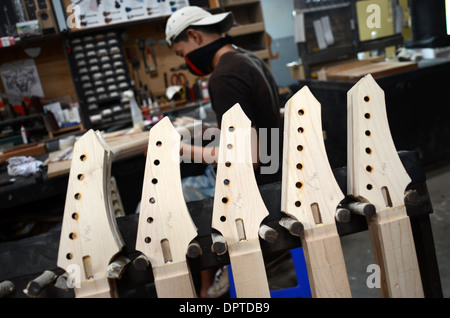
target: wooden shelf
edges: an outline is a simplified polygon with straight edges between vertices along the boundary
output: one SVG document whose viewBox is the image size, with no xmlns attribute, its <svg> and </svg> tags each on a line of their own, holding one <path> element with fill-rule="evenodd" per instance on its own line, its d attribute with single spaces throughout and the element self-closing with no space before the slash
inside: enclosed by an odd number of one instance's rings
<svg viewBox="0 0 450 318">
<path fill-rule="evenodd" d="M 244 49 L 251 51 L 264 60 L 269 64 L 271 59 L 270 46 L 267 39 L 264 20 L 261 3 L 257 0 L 225 0 L 221 2 L 225 11 L 231 11 L 233 14 L 237 25 L 231 28 L 228 34 L 234 38 L 236 45 L 241 47 Z"/>
<path fill-rule="evenodd" d="M 82 124 L 77 124 L 79 125 L 75 125 L 59 129 L 59 130 L 51 132 L 48 133 L 50 138 L 54 138 L 56 136 L 62 136 L 70 132 L 71 133 L 77 132 L 82 132 L 85 130 Z"/>
<path fill-rule="evenodd" d="M 265 50 L 254 51 L 253 53 L 259 57 L 264 60 L 266 60 L 270 59 L 270 53 L 268 49 L 263 49 Z"/>
<path fill-rule="evenodd" d="M 229 35 L 234 37 L 248 34 L 250 33 L 265 32 L 265 27 L 264 22 L 257 22 L 255 23 L 238 26 L 231 28 L 228 33 Z"/>
</svg>

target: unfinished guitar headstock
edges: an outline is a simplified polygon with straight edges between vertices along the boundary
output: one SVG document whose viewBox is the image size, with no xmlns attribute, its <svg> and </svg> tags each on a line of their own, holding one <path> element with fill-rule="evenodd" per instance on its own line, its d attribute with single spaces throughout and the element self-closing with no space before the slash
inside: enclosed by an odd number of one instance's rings
<svg viewBox="0 0 450 318">
<path fill-rule="evenodd" d="M 348 93 L 348 194 L 362 202 L 368 202 L 376 207 L 376 214 L 367 218 L 376 261 L 381 269 L 381 296 L 386 297 L 423 297 L 423 292 L 411 226 L 404 203 L 405 190 L 411 180 L 401 162 L 396 149 L 390 132 L 385 103 L 384 93 L 370 74 L 356 84 Z"/>
<path fill-rule="evenodd" d="M 367 75 L 354 86 L 348 93 L 348 191 L 356 198 L 367 201 L 374 205 L 378 211 L 390 207 L 404 205 L 404 191 L 411 180 L 399 158 L 391 134 L 387 117 L 384 92 L 378 85 L 371 75 Z"/>
<path fill-rule="evenodd" d="M 303 224 L 302 246 L 304 250 L 313 297 L 347 297 L 351 296 L 342 249 L 336 227 L 335 220 L 336 211 L 339 203 L 343 200 L 344 196 L 335 179 L 327 158 L 323 137 L 321 119 L 321 106 L 306 86 L 289 100 L 286 105 L 284 135 L 283 163 L 282 198 L 282 211 Z"/>
<path fill-rule="evenodd" d="M 186 254 L 190 243 L 197 235 L 197 230 L 191 218 L 183 196 L 180 171 L 180 135 L 175 129 L 167 116 L 150 130 L 142 196 L 137 238 L 136 249 L 140 251 L 147 257 L 151 264 L 155 281 L 158 297 L 196 297 L 196 295 L 189 268 L 186 261 Z"/>
<path fill-rule="evenodd" d="M 115 217 L 111 208 L 110 187 L 110 176 L 112 157 L 112 152 L 106 144 L 100 134 L 90 130 L 77 141 L 74 146 L 72 163 L 69 178 L 58 257 L 58 266 L 73 274 L 76 283 L 75 292 L 76 297 L 113 297 L 117 296 L 115 288 L 111 280 L 107 279 L 107 269 L 113 258 L 123 247 L 124 243 L 116 225 Z"/>
<path fill-rule="evenodd" d="M 264 263 L 259 242 L 259 233 L 261 222 L 269 214 L 259 192 L 253 169 L 252 138 L 256 137 L 256 131 L 252 129 L 250 121 L 238 103 L 223 115 L 220 140 L 219 156 L 212 223 L 212 227 L 220 232 L 226 240 L 234 277 L 237 297 L 270 297 Z"/>
</svg>

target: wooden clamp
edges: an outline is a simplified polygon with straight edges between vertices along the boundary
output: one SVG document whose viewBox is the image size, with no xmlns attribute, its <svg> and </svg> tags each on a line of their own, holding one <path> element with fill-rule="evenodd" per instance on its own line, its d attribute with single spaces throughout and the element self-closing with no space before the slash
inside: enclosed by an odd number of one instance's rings
<svg viewBox="0 0 450 318">
<path fill-rule="evenodd" d="M 167 116 L 151 129 L 149 136 L 147 159 L 146 163 L 137 237 L 136 248 L 144 254 L 151 263 L 158 297 L 163 298 L 188 298 L 197 297 L 186 257 L 189 245 L 197 235 L 197 229 L 192 220 L 183 197 L 180 167 L 180 135 L 175 129 Z"/>
<path fill-rule="evenodd" d="M 410 221 L 407 215 L 404 202 L 405 190 L 411 180 L 400 160 L 391 135 L 387 117 L 384 93 L 371 75 L 367 75 L 356 84 L 348 93 L 348 195 L 353 196 L 356 200 L 374 205 L 377 213 L 367 217 L 368 224 L 376 261 L 381 270 L 381 297 L 423 297 L 423 292 L 416 253 L 412 234 Z"/>
<path fill-rule="evenodd" d="M 110 178 L 112 158 L 113 154 L 99 133 L 89 129 L 74 145 L 73 156 L 69 177 L 57 263 L 63 269 L 70 273 L 76 297 L 117 297 L 117 292 L 114 282 L 107 277 L 107 269 L 113 258 L 123 247 L 124 243 L 118 230 L 115 218 L 113 214 L 110 192 Z"/>
<path fill-rule="evenodd" d="M 289 100 L 286 105 L 285 118 L 283 158 L 282 201 L 281 210 L 289 216 L 296 219 L 303 224 L 304 230 L 300 236 L 302 241 L 311 289 L 313 297 L 351 297 L 350 289 L 341 245 L 335 222 L 336 211 L 344 196 L 335 179 L 327 157 L 323 139 L 321 116 L 321 106 L 306 86 Z"/>
<path fill-rule="evenodd" d="M 238 103 L 223 115 L 220 140 L 219 155 L 212 222 L 212 227 L 221 233 L 226 240 L 233 274 L 237 298 L 266 298 L 270 297 L 264 261 L 260 246 L 259 239 L 260 224 L 269 213 L 260 195 L 253 170 L 252 151 L 252 130 L 250 121 L 242 110 Z"/>
</svg>

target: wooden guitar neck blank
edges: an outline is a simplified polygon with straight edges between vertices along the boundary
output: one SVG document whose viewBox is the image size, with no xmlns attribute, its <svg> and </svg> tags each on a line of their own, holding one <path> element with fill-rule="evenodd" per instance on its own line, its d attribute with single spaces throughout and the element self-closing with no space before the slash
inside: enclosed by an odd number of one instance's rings
<svg viewBox="0 0 450 318">
<path fill-rule="evenodd" d="M 351 297 L 346 268 L 339 237 L 336 227 L 335 220 L 338 204 L 345 198 L 335 179 L 327 157 L 323 139 L 320 105 L 308 88 L 304 87 L 289 100 L 286 105 L 285 117 L 283 159 L 282 202 L 281 210 L 292 218 L 299 221 L 305 227 L 301 237 L 306 260 L 312 296 L 317 298 L 322 297 Z"/>
<path fill-rule="evenodd" d="M 269 214 L 259 192 L 253 169 L 252 145 L 255 145 L 256 130 L 252 129 L 250 121 L 242 110 L 238 103 L 223 115 L 222 120 L 219 154 L 212 223 L 212 227 L 221 233 L 226 241 L 232 269 L 237 298 L 268 298 L 270 295 L 264 263 L 259 241 L 259 235 L 261 222 Z"/>
<path fill-rule="evenodd" d="M 191 218 L 183 197 L 180 168 L 180 136 L 171 123 L 169 118 L 165 117 L 150 130 L 149 136 L 147 158 L 145 170 L 137 237 L 136 249 L 142 252 L 151 263 L 158 297 L 163 298 L 191 298 L 196 297 L 195 289 L 186 259 L 186 255 L 190 244 L 197 235 L 197 229 Z"/>
<path fill-rule="evenodd" d="M 110 176 L 112 157 L 112 153 L 99 133 L 90 130 L 74 144 L 73 157 L 69 178 L 58 257 L 58 266 L 66 270 L 71 276 L 76 297 L 116 297 L 117 293 L 114 282 L 107 277 L 107 269 L 113 258 L 123 247 L 124 243 L 118 230 L 112 210 L 112 205 L 110 195 Z"/>
<path fill-rule="evenodd" d="M 390 131 L 387 117 L 384 93 L 370 74 L 356 84 L 348 93 L 348 171 L 347 176 L 348 194 L 354 197 L 358 201 L 371 204 L 375 207 L 376 213 L 366 214 L 376 261 L 381 269 L 381 296 L 386 297 L 424 297 L 410 221 L 404 204 L 405 190 L 411 180 L 401 162 L 394 144 Z"/>
</svg>

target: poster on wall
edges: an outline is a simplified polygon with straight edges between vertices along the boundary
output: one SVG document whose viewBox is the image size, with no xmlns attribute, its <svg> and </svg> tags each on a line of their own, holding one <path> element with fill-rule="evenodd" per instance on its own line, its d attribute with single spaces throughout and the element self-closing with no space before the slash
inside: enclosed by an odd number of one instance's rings
<svg viewBox="0 0 450 318">
<path fill-rule="evenodd" d="M 179 9 L 189 5 L 189 0 L 178 0 L 174 1 L 164 0 L 116 0 L 112 1 L 100 0 L 66 0 L 67 7 L 66 8 L 68 25 L 72 30 L 96 27 L 132 21 L 165 16 L 169 15 Z"/>
<path fill-rule="evenodd" d="M 42 87 L 37 68 L 33 59 L 27 59 L 1 64 L 0 67 L 0 74 L 5 91 L 7 95 L 21 97 L 29 97 L 34 96 L 43 97 L 44 95 Z"/>
</svg>

